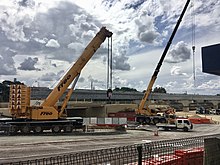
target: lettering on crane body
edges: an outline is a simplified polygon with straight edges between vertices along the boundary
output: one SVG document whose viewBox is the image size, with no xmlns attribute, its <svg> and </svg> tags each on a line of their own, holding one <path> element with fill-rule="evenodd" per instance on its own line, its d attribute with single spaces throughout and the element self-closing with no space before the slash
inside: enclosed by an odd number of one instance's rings
<svg viewBox="0 0 220 165">
<path fill-rule="evenodd" d="M 62 87 L 66 84 L 69 79 L 70 79 L 71 75 L 68 75 L 64 80 L 64 82 L 63 80 L 57 88 L 58 88 L 58 91 L 60 91 Z"/>
<path fill-rule="evenodd" d="M 42 112 L 39 114 L 43 116 L 46 115 L 52 115 L 54 113 L 50 112 Z"/>
</svg>

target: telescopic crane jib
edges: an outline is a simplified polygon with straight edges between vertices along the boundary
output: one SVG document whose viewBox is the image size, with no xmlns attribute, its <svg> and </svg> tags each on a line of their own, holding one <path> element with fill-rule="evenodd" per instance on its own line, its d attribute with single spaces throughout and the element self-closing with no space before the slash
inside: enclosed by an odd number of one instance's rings
<svg viewBox="0 0 220 165">
<path fill-rule="evenodd" d="M 136 109 L 136 121 L 142 124 L 147 124 L 151 123 L 156 124 L 157 121 L 158 123 L 160 119 L 157 116 L 156 118 L 157 113 L 149 108 L 148 105 L 145 106 L 147 100 L 152 90 L 152 88 L 156 80 L 157 76 L 159 72 L 165 57 L 168 51 L 174 37 L 180 24 L 188 6 L 190 2 L 190 0 L 187 0 L 187 1 L 180 16 L 168 42 L 160 59 L 152 76 L 146 91 L 139 105 L 138 109 Z M 163 122 L 165 121 L 164 118 L 162 118 Z M 152 120 L 154 121 L 151 121 Z"/>
</svg>

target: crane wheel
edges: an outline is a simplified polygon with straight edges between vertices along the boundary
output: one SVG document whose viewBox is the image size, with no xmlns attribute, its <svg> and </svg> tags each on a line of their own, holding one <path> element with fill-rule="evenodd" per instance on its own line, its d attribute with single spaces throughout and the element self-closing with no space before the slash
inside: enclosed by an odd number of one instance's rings
<svg viewBox="0 0 220 165">
<path fill-rule="evenodd" d="M 8 131 L 12 134 L 17 133 L 18 129 L 17 130 L 16 126 L 12 126 L 11 128 L 10 126 L 10 131 Z"/>
<path fill-rule="evenodd" d="M 28 126 L 24 126 L 21 128 L 21 132 L 27 134 L 25 133 L 29 133 L 30 132 L 30 128 Z"/>
<path fill-rule="evenodd" d="M 184 132 L 188 132 L 188 128 L 186 127 L 184 127 L 183 130 Z"/>
<path fill-rule="evenodd" d="M 35 134 L 36 133 L 40 133 L 43 132 L 42 127 L 40 126 L 36 126 L 34 129 Z"/>
<path fill-rule="evenodd" d="M 166 119 L 165 118 L 161 118 L 160 121 L 160 123 L 166 123 Z"/>
<path fill-rule="evenodd" d="M 64 131 L 65 133 L 69 133 L 72 132 L 73 127 L 70 125 L 68 125 L 64 127 Z"/>
<path fill-rule="evenodd" d="M 17 135 L 15 134 L 19 131 L 18 130 L 16 126 L 12 126 L 10 127 L 9 128 L 9 129 L 4 131 L 4 134 L 9 135 Z"/>
<path fill-rule="evenodd" d="M 164 129 L 165 131 L 169 131 L 169 128 L 165 127 Z"/>
<path fill-rule="evenodd" d="M 60 127 L 57 125 L 56 125 L 52 127 L 52 132 L 55 133 L 60 133 L 61 131 Z"/>
<path fill-rule="evenodd" d="M 147 124 L 150 124 L 151 120 L 150 118 L 145 118 L 145 121 L 143 121 Z"/>
<path fill-rule="evenodd" d="M 153 124 L 155 124 L 159 123 L 160 119 L 159 121 L 159 118 L 153 118 Z"/>
<path fill-rule="evenodd" d="M 136 121 L 140 124 L 143 124 L 143 122 L 144 124 L 143 119 L 138 119 L 138 121 Z"/>
</svg>

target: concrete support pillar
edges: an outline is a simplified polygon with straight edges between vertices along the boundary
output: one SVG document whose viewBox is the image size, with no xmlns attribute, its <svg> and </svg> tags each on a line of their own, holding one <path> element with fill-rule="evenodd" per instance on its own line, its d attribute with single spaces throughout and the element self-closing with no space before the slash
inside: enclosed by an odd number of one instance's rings
<svg viewBox="0 0 220 165">
<path fill-rule="evenodd" d="M 183 100 L 179 101 L 183 104 L 183 111 L 188 112 L 189 111 L 189 107 L 190 101 L 188 100 Z"/>
<path fill-rule="evenodd" d="M 218 107 L 219 101 L 210 101 L 213 103 L 214 107 L 212 108 L 217 109 L 218 109 Z"/>
</svg>

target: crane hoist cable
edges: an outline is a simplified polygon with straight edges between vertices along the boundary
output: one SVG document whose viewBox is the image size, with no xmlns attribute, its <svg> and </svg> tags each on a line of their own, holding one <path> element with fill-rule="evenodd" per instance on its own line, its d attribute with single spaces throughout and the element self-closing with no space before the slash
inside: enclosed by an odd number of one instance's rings
<svg viewBox="0 0 220 165">
<path fill-rule="evenodd" d="M 192 26 L 192 50 L 193 66 L 193 76 L 194 90 L 196 87 L 196 77 L 195 62 L 195 48 L 196 50 L 195 43 L 195 15 L 194 4 L 194 0 L 191 2 L 191 10 Z"/>
<path fill-rule="evenodd" d="M 110 55 L 110 87 L 112 90 L 112 70 L 113 62 L 112 49 L 113 51 L 112 46 L 112 36 L 111 38 L 111 42 Z"/>
<path fill-rule="evenodd" d="M 108 61 L 107 68 L 107 97 L 110 99 L 112 95 L 112 37 L 108 38 L 108 58 L 107 63 Z"/>
<path fill-rule="evenodd" d="M 108 46 L 107 50 L 108 48 L 107 61 L 107 89 L 109 89 L 109 71 L 110 73 L 109 68 L 110 58 L 109 45 L 109 37 L 108 40 Z"/>
<path fill-rule="evenodd" d="M 108 61 L 107 68 L 107 89 L 112 89 L 112 64 L 113 66 L 112 61 L 112 37 L 109 38 L 108 39 L 108 58 L 107 63 Z M 111 38 L 111 40 L 109 39 Z"/>
</svg>

